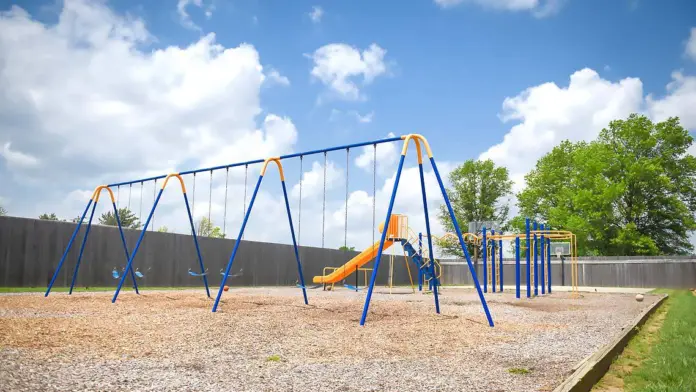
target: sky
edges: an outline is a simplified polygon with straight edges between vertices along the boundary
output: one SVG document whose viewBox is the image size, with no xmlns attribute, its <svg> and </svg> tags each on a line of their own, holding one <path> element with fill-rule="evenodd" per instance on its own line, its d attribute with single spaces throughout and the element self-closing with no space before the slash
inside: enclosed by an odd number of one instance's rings
<svg viewBox="0 0 696 392">
<path fill-rule="evenodd" d="M 609 121 L 640 112 L 657 121 L 676 115 L 687 129 L 696 132 L 696 5 L 693 1 L 595 0 L 413 0 L 399 3 L 383 1 L 178 0 L 154 2 L 85 0 L 0 2 L 0 202 L 11 215 L 29 217 L 52 212 L 67 220 L 80 214 L 96 185 L 413 133 L 427 137 L 443 177 L 467 159 L 489 159 L 509 169 L 516 192 L 524 188 L 524 176 L 540 158 L 562 140 L 592 140 Z M 373 242 L 373 203 L 377 223 L 384 220 L 402 144 L 379 144 L 374 178 L 371 147 L 330 153 L 312 156 L 283 162 L 294 224 L 302 245 L 337 247 L 345 244 L 361 249 Z M 254 166 L 204 174 L 185 177 L 196 220 L 207 215 L 235 239 L 261 168 Z M 271 167 L 263 180 L 244 239 L 291 243 L 277 170 Z M 393 212 L 407 215 L 414 232 L 425 230 L 416 159 L 409 154 Z M 154 216 L 154 226 L 184 233 L 190 230 L 180 189 L 168 185 Z M 128 206 L 144 220 L 153 203 L 154 182 L 116 189 L 119 207 Z M 431 169 L 426 170 L 427 199 L 434 233 L 444 232 L 436 217 L 443 200 Z M 97 207 L 97 216 L 110 208 L 105 194 Z"/>
</svg>

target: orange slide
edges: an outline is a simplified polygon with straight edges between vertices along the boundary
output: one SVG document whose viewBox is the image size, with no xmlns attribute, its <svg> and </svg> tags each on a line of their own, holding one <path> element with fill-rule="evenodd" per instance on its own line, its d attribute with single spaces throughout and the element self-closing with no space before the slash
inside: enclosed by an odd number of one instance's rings
<svg viewBox="0 0 696 392">
<path fill-rule="evenodd" d="M 342 280 L 370 261 L 376 258 L 380 242 L 378 241 L 342 266 L 337 268 L 335 271 L 328 275 L 322 276 L 317 276 L 313 277 L 313 283 L 320 283 L 329 284 L 338 282 Z M 394 241 L 387 239 L 386 238 L 383 251 L 385 251 L 394 244 Z"/>
</svg>

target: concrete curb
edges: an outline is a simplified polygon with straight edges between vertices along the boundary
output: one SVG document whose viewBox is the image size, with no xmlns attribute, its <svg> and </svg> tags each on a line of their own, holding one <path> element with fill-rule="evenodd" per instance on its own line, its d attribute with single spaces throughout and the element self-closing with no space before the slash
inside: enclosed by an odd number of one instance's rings
<svg viewBox="0 0 696 392">
<path fill-rule="evenodd" d="M 647 320 L 665 301 L 669 295 L 664 296 L 634 319 L 630 326 L 624 329 L 619 336 L 596 352 L 585 359 L 577 365 L 573 374 L 564 380 L 553 392 L 581 392 L 590 391 L 593 387 L 604 375 L 608 370 L 613 361 L 623 350 L 631 339 L 638 331 L 638 327 L 642 326 Z"/>
</svg>

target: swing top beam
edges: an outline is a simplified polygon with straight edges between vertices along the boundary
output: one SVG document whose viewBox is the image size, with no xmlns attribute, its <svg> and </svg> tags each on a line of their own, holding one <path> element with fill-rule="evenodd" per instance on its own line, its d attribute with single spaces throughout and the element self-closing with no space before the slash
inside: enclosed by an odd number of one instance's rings
<svg viewBox="0 0 696 392">
<path fill-rule="evenodd" d="M 402 136 L 376 140 L 321 149 L 284 155 L 274 159 L 280 160 L 306 156 L 341 150 L 398 141 L 403 140 Z M 211 167 L 185 171 L 177 173 L 182 176 L 185 175 L 224 169 L 255 164 L 264 163 L 266 159 L 255 159 L 255 160 Z M 166 178 L 168 175 L 160 175 L 158 176 L 110 184 L 106 186 L 111 187 L 116 187 L 150 181 Z"/>
</svg>

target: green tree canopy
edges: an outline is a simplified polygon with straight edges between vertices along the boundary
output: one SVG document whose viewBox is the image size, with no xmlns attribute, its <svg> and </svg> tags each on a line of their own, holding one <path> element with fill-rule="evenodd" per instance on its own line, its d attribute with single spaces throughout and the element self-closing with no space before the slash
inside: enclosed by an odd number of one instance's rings
<svg viewBox="0 0 696 392">
<path fill-rule="evenodd" d="M 447 191 L 458 223 L 464 227 L 471 221 L 495 221 L 504 227 L 507 223 L 509 211 L 508 197 L 512 194 L 512 185 L 507 168 L 497 166 L 490 160 L 468 160 L 451 172 L 449 176 L 451 187 Z M 462 257 L 464 256 L 458 241 L 443 240 L 436 242 L 443 254 Z M 440 221 L 447 232 L 455 233 L 447 207 L 442 204 L 438 216 Z M 468 248 L 470 254 L 474 254 L 474 246 L 470 244 Z M 475 254 L 481 254 L 479 249 Z"/>
<path fill-rule="evenodd" d="M 39 219 L 42 220 L 58 221 L 60 220 L 56 215 L 55 213 L 49 213 L 51 214 L 45 213 L 40 215 L 39 214 Z"/>
<path fill-rule="evenodd" d="M 339 250 L 344 251 L 355 251 L 355 247 L 352 247 L 342 246 L 338 248 Z"/>
<path fill-rule="evenodd" d="M 646 117 L 633 114 L 625 120 L 612 121 L 594 142 L 563 142 L 538 161 L 535 168 L 525 177 L 527 186 L 517 197 L 521 215 L 549 222 L 555 227 L 572 231 L 578 235 L 579 254 L 612 255 L 639 255 L 684 254 L 694 249 L 688 239 L 689 232 L 696 229 L 696 158 L 686 152 L 694 140 L 675 117 L 655 124 Z"/>
<path fill-rule="evenodd" d="M 196 230 L 197 235 L 202 237 L 225 238 L 225 234 L 222 231 L 220 227 L 214 225 L 213 222 L 206 217 L 202 217 L 198 222 Z"/>
<path fill-rule="evenodd" d="M 169 232 L 169 230 L 167 226 L 162 226 L 157 229 L 157 232 L 161 232 L 165 233 Z"/>
<path fill-rule="evenodd" d="M 135 214 L 126 207 L 118 208 L 118 213 L 121 224 L 123 228 L 139 229 L 143 226 Z M 99 223 L 103 225 L 116 226 L 118 225 L 116 217 L 112 210 L 102 214 L 99 218 Z M 80 218 L 77 218 L 78 223 Z"/>
<path fill-rule="evenodd" d="M 7 211 L 4 207 L 0 205 L 0 216 L 4 216 L 7 215 Z"/>
</svg>

